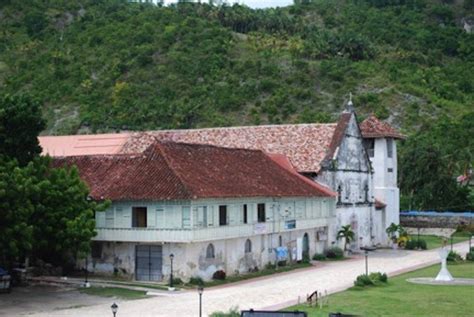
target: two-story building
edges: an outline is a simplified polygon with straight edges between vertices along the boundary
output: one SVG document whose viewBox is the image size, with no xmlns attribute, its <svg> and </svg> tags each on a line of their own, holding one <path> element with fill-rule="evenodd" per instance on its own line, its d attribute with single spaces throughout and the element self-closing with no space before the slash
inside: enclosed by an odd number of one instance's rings
<svg viewBox="0 0 474 317">
<path fill-rule="evenodd" d="M 333 210 L 329 211 L 334 216 L 327 226 L 328 230 L 316 229 L 316 235 L 329 239 L 328 245 L 338 244 L 342 247 L 344 242 L 337 239 L 336 234 L 341 226 L 350 224 L 356 236 L 351 248 L 357 250 L 360 246 L 377 245 L 385 245 L 389 243 L 385 230 L 392 222 L 399 223 L 399 191 L 397 185 L 397 152 L 395 141 L 404 137 L 388 124 L 370 116 L 359 125 L 352 103 L 350 101 L 336 123 L 318 124 L 294 124 L 251 126 L 177 130 L 164 130 L 111 134 L 39 137 L 44 153 L 54 156 L 94 155 L 103 154 L 109 155 L 116 154 L 141 155 L 153 142 L 175 142 L 212 145 L 232 149 L 260 150 L 268 154 L 284 168 L 296 171 L 300 177 L 317 185 L 323 184 L 336 193 L 336 202 Z M 295 201 L 294 205 L 277 207 L 293 212 L 302 208 Z M 209 206 L 205 209 L 218 213 L 219 205 Z M 263 227 L 257 220 L 253 230 Z M 245 208 L 257 208 L 258 202 L 253 202 L 253 207 L 249 206 Z M 185 236 L 182 230 L 176 236 Z M 268 221 L 264 227 L 268 229 Z M 109 220 L 112 217 L 109 210 Z M 104 220 L 98 219 L 99 224 Z"/>
<path fill-rule="evenodd" d="M 143 153 L 55 157 L 54 166 L 77 166 L 81 177 L 90 186 L 90 197 L 95 200 L 110 200 L 113 204 L 105 211 L 96 213 L 97 233 L 94 242 L 89 269 L 96 272 L 117 273 L 133 276 L 138 280 L 159 280 L 170 273 L 170 254 L 174 256 L 174 275 L 184 278 L 199 276 L 208 280 L 218 270 L 224 270 L 227 274 L 242 273 L 264 267 L 267 263 L 275 261 L 275 248 L 280 246 L 296 251 L 296 259 L 323 251 L 328 245 L 329 230 L 334 218 L 335 192 L 298 174 L 283 155 L 268 155 L 259 150 L 235 149 L 205 145 L 168 142 L 152 143 Z"/>
</svg>

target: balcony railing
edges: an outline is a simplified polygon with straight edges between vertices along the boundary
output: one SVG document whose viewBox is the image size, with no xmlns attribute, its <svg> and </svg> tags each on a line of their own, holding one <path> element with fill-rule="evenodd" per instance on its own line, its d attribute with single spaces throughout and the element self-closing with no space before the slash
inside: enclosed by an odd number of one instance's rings
<svg viewBox="0 0 474 317">
<path fill-rule="evenodd" d="M 263 223 L 251 224 L 232 226 L 222 226 L 202 228 L 186 229 L 181 229 L 133 228 L 97 228 L 98 235 L 93 239 L 99 241 L 143 242 L 173 242 L 180 243 L 204 241 L 208 241 L 220 239 L 227 239 L 250 236 L 258 234 L 265 234 L 307 229 L 327 226 L 329 222 L 329 218 L 320 218 L 316 219 L 308 219 L 292 221 L 267 222 Z"/>
</svg>

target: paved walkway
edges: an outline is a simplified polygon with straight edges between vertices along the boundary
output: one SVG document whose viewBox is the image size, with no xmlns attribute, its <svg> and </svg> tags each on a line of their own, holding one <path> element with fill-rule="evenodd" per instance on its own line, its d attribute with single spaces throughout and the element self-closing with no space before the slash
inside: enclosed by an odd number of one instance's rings
<svg viewBox="0 0 474 317">
<path fill-rule="evenodd" d="M 363 256 L 345 261 L 323 263 L 311 268 L 276 275 L 243 282 L 226 285 L 205 290 L 203 296 L 203 311 L 204 315 L 217 311 L 226 311 L 233 307 L 244 309 L 252 308 L 257 309 L 280 309 L 296 303 L 299 296 L 303 300 L 307 294 L 316 290 L 331 293 L 343 290 L 351 286 L 357 275 L 365 273 L 365 264 Z M 196 291 L 188 291 L 169 297 L 156 296 L 151 298 L 131 301 L 116 301 L 119 306 L 117 317 L 126 316 L 198 316 L 198 308 L 199 298 Z M 379 250 L 372 253 L 369 258 L 369 271 L 378 271 L 385 272 L 391 276 L 434 264 L 439 262 L 438 250 L 423 251 L 387 250 Z M 111 315 L 110 305 L 101 304 L 87 307 L 29 315 L 30 316 L 107 316 Z M 466 254 L 468 247 L 468 243 L 464 242 L 455 245 L 455 250 Z"/>
</svg>

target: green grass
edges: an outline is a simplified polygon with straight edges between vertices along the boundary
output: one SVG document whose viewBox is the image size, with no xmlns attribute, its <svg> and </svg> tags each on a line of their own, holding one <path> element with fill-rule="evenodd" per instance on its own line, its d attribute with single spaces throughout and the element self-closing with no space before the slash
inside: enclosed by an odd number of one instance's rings
<svg viewBox="0 0 474 317">
<path fill-rule="evenodd" d="M 474 286 L 438 286 L 413 284 L 406 281 L 407 278 L 420 277 L 435 277 L 439 270 L 439 264 L 430 267 L 401 275 L 397 277 L 389 278 L 388 285 L 362 289 L 355 288 L 329 296 L 328 305 L 322 309 L 300 305 L 291 307 L 284 310 L 300 310 L 307 311 L 309 317 L 328 316 L 328 312 L 338 312 L 363 316 L 473 316 L 474 307 L 472 301 L 474 294 Z M 449 270 L 454 277 L 474 278 L 474 263 L 465 263 L 449 265 Z"/>
<path fill-rule="evenodd" d="M 137 299 L 146 298 L 147 296 L 145 291 L 130 290 L 128 289 L 113 287 L 92 287 L 90 288 L 85 288 L 78 290 L 82 293 L 95 296 L 106 297 L 114 297 L 122 299 Z"/>
<path fill-rule="evenodd" d="M 438 248 L 443 246 L 443 237 L 432 235 L 420 235 L 420 239 L 426 240 L 427 244 L 427 249 L 431 249 Z M 469 235 L 462 233 L 455 233 L 453 236 L 453 243 L 457 243 L 461 242 L 466 241 L 469 239 Z M 417 235 L 416 234 L 411 236 L 411 238 L 415 240 L 417 239 Z M 447 241 L 447 245 L 449 246 L 451 242 L 449 238 Z"/>
<path fill-rule="evenodd" d="M 237 282 L 254 278 L 285 272 L 291 271 L 297 269 L 304 268 L 313 266 L 309 263 L 296 263 L 298 264 L 284 266 L 280 267 L 276 270 L 277 269 L 263 269 L 257 272 L 228 276 L 227 276 L 225 280 L 219 280 L 205 281 L 203 287 L 210 287 L 225 284 Z M 194 284 L 190 286 L 194 288 Z"/>
</svg>

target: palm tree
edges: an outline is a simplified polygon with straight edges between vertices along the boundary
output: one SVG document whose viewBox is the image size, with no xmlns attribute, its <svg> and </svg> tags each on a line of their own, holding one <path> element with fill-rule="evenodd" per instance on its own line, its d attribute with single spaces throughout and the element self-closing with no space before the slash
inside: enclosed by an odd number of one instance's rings
<svg viewBox="0 0 474 317">
<path fill-rule="evenodd" d="M 342 226 L 340 230 L 338 231 L 337 236 L 338 239 L 343 238 L 345 238 L 344 251 L 346 251 L 347 247 L 347 245 L 355 239 L 355 234 L 352 230 L 350 225 L 344 225 L 346 226 Z"/>
</svg>

